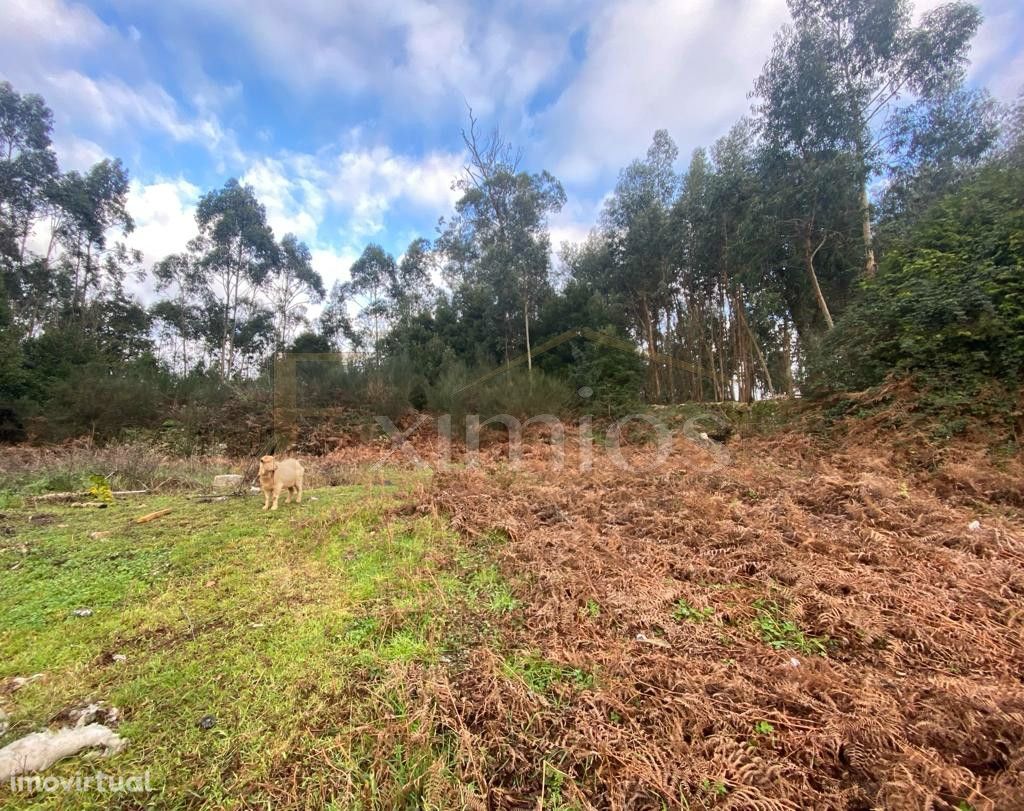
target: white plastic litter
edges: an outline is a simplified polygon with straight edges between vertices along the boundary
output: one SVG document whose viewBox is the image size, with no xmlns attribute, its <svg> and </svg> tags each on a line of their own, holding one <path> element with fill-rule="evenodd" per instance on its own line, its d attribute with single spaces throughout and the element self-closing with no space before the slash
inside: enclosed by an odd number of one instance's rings
<svg viewBox="0 0 1024 811">
<path fill-rule="evenodd" d="M 981 524 L 979 520 L 972 520 L 968 525 L 968 530 L 974 532 L 981 530 Z"/>
<path fill-rule="evenodd" d="M 5 783 L 12 777 L 23 773 L 43 771 L 59 761 L 76 754 L 86 749 L 102 748 L 105 755 L 117 754 L 128 743 L 105 725 L 93 723 L 72 728 L 32 733 L 0 749 L 0 784 Z"/>
</svg>

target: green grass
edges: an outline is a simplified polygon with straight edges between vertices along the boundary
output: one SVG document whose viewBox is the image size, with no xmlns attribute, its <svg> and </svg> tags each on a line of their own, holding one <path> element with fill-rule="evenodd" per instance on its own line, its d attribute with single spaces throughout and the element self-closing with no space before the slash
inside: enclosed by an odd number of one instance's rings
<svg viewBox="0 0 1024 811">
<path fill-rule="evenodd" d="M 381 517 L 398 504 L 408 483 L 395 473 L 393 486 L 354 486 L 308 491 L 303 505 L 284 505 L 275 513 L 260 511 L 258 496 L 202 504 L 174 495 L 119 500 L 104 511 L 45 506 L 4 510 L 0 526 L 0 678 L 45 674 L 4 700 L 11 724 L 0 745 L 42 728 L 62 709 L 102 700 L 124 712 L 118 732 L 130 741 L 127 749 L 111 761 L 68 760 L 46 772 L 61 777 L 103 770 L 125 776 L 149 770 L 154 792 L 145 799 L 160 808 L 246 806 L 283 807 L 291 801 L 341 808 L 419 808 L 464 796 L 452 767 L 451 742 L 414 718 L 406 676 L 410 668 L 433 666 L 472 642 L 477 625 L 467 615 L 514 612 L 518 603 L 494 567 L 481 557 L 461 554 L 454 534 L 436 517 Z M 16 795 L 0 785 L 0 805 L 6 808 L 102 808 L 101 794 Z M 135 525 L 134 517 L 165 507 L 173 512 L 148 524 Z M 217 720 L 213 729 L 200 729 L 198 720 L 210 714 Z M 89 617 L 74 616 L 77 608 L 92 609 Z M 111 532 L 108 537 L 89 538 L 93 531 Z"/>
</svg>

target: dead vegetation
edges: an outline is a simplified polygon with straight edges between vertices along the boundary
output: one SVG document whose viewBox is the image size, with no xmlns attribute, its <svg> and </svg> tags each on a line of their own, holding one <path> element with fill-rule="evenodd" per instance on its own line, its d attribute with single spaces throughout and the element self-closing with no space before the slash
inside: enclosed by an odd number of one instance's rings
<svg viewBox="0 0 1024 811">
<path fill-rule="evenodd" d="M 508 537 L 495 553 L 521 604 L 502 626 L 509 657 L 479 646 L 461 666 L 429 678 L 422 688 L 432 699 L 439 731 L 455 741 L 458 768 L 490 808 L 734 808 L 739 809 L 860 808 L 1009 809 L 1024 805 L 1024 560 L 1019 459 L 997 470 L 980 449 L 965 448 L 913 463 L 883 434 L 859 432 L 828 449 L 802 432 L 742 440 L 729 448 L 730 460 L 681 439 L 667 461 L 650 470 L 623 471 L 598 454 L 591 472 L 581 473 L 571 456 L 557 472 L 553 448 L 541 442 L 529 445 L 518 470 L 503 463 L 497 446 L 483 465 L 437 473 L 421 507 L 442 512 L 469 538 Z M 549 678 L 537 679 L 516 665 L 515 656 L 550 665 Z M 653 450 L 640 448 L 634 462 L 652 461 Z"/>
</svg>

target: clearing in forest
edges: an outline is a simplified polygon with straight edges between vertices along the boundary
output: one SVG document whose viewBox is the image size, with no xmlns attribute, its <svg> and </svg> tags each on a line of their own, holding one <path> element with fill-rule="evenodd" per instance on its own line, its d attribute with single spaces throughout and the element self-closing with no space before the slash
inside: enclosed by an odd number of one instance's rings
<svg viewBox="0 0 1024 811">
<path fill-rule="evenodd" d="M 500 444 L 484 450 L 479 465 L 426 473 L 390 468 L 356 485 L 309 490 L 305 504 L 261 513 L 256 496 L 202 504 L 171 495 L 119 501 L 103 512 L 8 502 L 0 519 L 0 699 L 11 724 L 0 745 L 65 718 L 76 707 L 98 702 L 119 708 L 127 749 L 109 761 L 66 760 L 51 771 L 66 776 L 97 768 L 123 775 L 150 771 L 151 794 L 118 797 L 123 807 L 538 808 L 1013 808 L 1024 795 L 1024 523 L 1018 470 L 966 447 L 922 459 L 914 445 L 785 433 L 729 443 L 727 458 L 685 439 L 657 466 L 651 449 L 636 449 L 631 470 L 603 463 L 602 448 L 586 473 L 544 440 L 527 443 L 520 465 L 508 465 Z M 31 796 L 0 787 L 5 807 L 97 807 L 110 800 L 93 794 Z M 131 518 L 168 506 L 172 513 L 140 527 Z M 15 691 L 15 677 L 43 674 Z"/>
</svg>

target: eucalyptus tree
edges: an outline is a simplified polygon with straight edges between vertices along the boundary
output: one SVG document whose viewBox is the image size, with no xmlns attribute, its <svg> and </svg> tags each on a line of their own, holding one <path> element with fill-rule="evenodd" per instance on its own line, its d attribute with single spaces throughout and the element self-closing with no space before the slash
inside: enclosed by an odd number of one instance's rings
<svg viewBox="0 0 1024 811">
<path fill-rule="evenodd" d="M 395 296 L 398 286 L 398 269 L 394 257 L 377 244 L 369 244 L 350 269 L 351 280 L 348 289 L 359 308 L 357 316 L 372 344 L 375 363 L 379 364 L 383 338 L 388 327 L 394 321 L 395 309 Z"/>
<path fill-rule="evenodd" d="M 51 145 L 53 114 L 40 96 L 33 94 L 20 95 L 9 82 L 3 80 L 0 84 L 0 259 L 23 264 L 25 260 L 26 241 L 34 221 L 46 207 L 48 186 L 57 175 L 57 160 Z"/>
<path fill-rule="evenodd" d="M 352 325 L 349 310 L 349 302 L 351 298 L 351 290 L 350 285 L 336 280 L 326 298 L 318 320 L 320 334 L 326 338 L 333 346 L 341 348 L 345 339 L 354 347 L 359 341 L 359 337 Z"/>
<path fill-rule="evenodd" d="M 887 231 L 906 233 L 932 203 L 964 181 L 996 147 L 1000 133 L 1000 107 L 985 89 L 959 89 L 903 107 L 888 119 L 883 137 L 888 152 L 886 188 L 881 198 L 880 214 Z"/>
<path fill-rule="evenodd" d="M 203 267 L 195 254 L 187 252 L 167 256 L 152 267 L 158 293 L 169 294 L 169 298 L 160 299 L 150 307 L 150 313 L 156 323 L 166 325 L 172 336 L 170 350 L 172 364 L 180 355 L 181 373 L 185 376 L 190 370 L 190 346 L 203 339 L 204 325 L 203 315 L 204 301 L 210 295 L 207 285 Z M 193 356 L 192 363 L 197 359 Z"/>
<path fill-rule="evenodd" d="M 279 252 L 271 229 L 267 223 L 265 208 L 257 199 L 251 186 L 243 186 L 235 179 L 229 179 L 223 188 L 209 192 L 200 199 L 195 213 L 200 236 L 192 243 L 201 264 L 208 275 L 210 288 L 221 309 L 220 328 L 221 332 L 219 369 L 222 379 L 226 379 L 234 369 L 236 335 L 239 325 L 239 316 L 253 308 L 257 296 L 278 261 Z"/>
<path fill-rule="evenodd" d="M 754 87 L 766 137 L 775 148 L 794 152 L 801 160 L 831 149 L 851 152 L 858 170 L 854 176 L 860 199 L 860 215 L 866 275 L 873 276 L 877 267 L 872 240 L 868 185 L 881 146 L 876 138 L 904 95 L 930 99 L 963 82 L 969 44 L 981 21 L 979 10 L 967 2 L 952 2 L 925 13 L 919 24 L 913 25 L 911 0 L 787 0 L 793 23 L 776 35 L 773 51 Z"/>
<path fill-rule="evenodd" d="M 662 382 L 656 361 L 662 316 L 668 312 L 675 288 L 670 212 L 679 187 L 679 178 L 674 167 L 678 149 L 666 130 L 657 130 L 644 159 L 635 160 L 621 172 L 617 184 L 602 213 L 602 227 L 611 254 L 610 275 L 605 281 L 631 309 L 638 331 L 646 345 L 651 364 L 650 372 L 656 398 L 661 399 Z"/>
<path fill-rule="evenodd" d="M 70 300 L 66 303 L 71 316 L 80 320 L 89 291 L 98 288 L 102 280 L 102 256 L 107 246 L 108 232 L 118 227 L 125 236 L 134 230 L 134 222 L 127 208 L 129 185 L 128 172 L 119 159 L 105 159 L 93 165 L 84 175 L 74 170 L 61 175 L 52 188 L 51 199 L 63 212 L 57 227 L 57 238 L 65 252 L 63 265 L 70 276 Z"/>
<path fill-rule="evenodd" d="M 510 145 L 496 128 L 486 136 L 478 130 L 477 121 L 470 111 L 470 126 L 463 136 L 469 159 L 454 187 L 463 193 L 456 205 L 455 216 L 444 225 L 439 245 L 449 261 L 449 267 L 457 267 L 460 274 L 459 283 L 475 284 L 488 292 L 506 328 L 505 355 L 507 359 L 514 344 L 512 329 L 516 308 L 522 315 L 522 334 L 528 369 L 532 370 L 531 322 L 543 297 L 550 291 L 550 237 L 548 231 L 548 218 L 562 209 L 566 199 L 562 185 L 547 170 L 532 174 L 520 169 L 522 155 Z"/>
<path fill-rule="evenodd" d="M 422 312 L 430 306 L 437 292 L 431 276 L 435 261 L 429 240 L 421 237 L 413 240 L 406 249 L 396 268 L 395 285 L 392 296 L 397 306 L 399 320 L 405 320 Z"/>
<path fill-rule="evenodd" d="M 281 241 L 279 251 L 279 260 L 269 278 L 267 295 L 276 319 L 277 346 L 279 351 L 289 344 L 293 330 L 298 326 L 305 323 L 305 313 L 309 304 L 322 302 L 326 293 L 322 277 L 312 266 L 312 257 L 309 248 L 293 234 L 286 234 Z"/>
</svg>

